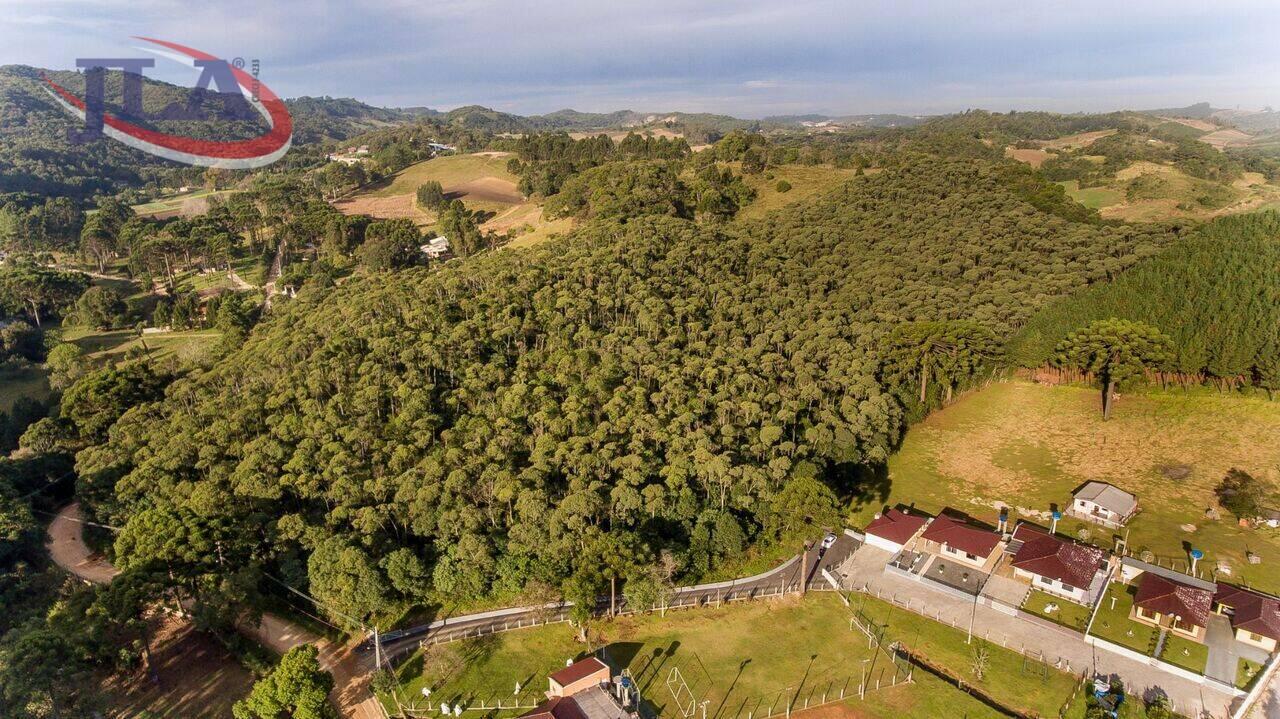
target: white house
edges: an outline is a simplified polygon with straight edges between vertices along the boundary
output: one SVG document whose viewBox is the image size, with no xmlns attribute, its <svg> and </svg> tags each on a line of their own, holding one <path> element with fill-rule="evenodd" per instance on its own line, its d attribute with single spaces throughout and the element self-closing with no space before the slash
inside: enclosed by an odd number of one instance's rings
<svg viewBox="0 0 1280 719">
<path fill-rule="evenodd" d="M 928 517 L 894 509 L 890 509 L 882 514 L 878 514 L 865 528 L 866 543 L 895 554 L 916 537 L 928 522 Z"/>
<path fill-rule="evenodd" d="M 1090 481 L 1078 489 L 1073 495 L 1073 503 L 1067 513 L 1082 519 L 1112 527 L 1118 527 L 1124 524 L 1136 513 L 1138 505 L 1135 496 L 1107 483 L 1095 481 Z"/>
<path fill-rule="evenodd" d="M 1096 583 L 1101 586 L 1101 575 L 1106 567 L 1106 554 L 1101 548 L 1069 541 L 1032 524 L 1020 523 L 1013 533 L 1011 547 L 1020 543 L 1011 562 L 1015 576 L 1029 580 L 1034 588 L 1082 604 L 1088 604 L 1090 588 Z"/>
<path fill-rule="evenodd" d="M 421 252 L 431 259 L 440 259 L 449 253 L 450 249 L 449 241 L 444 237 L 435 237 L 430 239 L 427 243 L 420 246 Z"/>
</svg>

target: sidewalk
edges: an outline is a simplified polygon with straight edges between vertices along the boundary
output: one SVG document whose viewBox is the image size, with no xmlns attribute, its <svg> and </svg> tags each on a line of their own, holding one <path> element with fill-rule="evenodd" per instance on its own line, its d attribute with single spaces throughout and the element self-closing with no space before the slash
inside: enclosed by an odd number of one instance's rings
<svg viewBox="0 0 1280 719">
<path fill-rule="evenodd" d="M 926 583 L 914 581 L 883 571 L 892 554 L 871 546 L 864 546 L 845 563 L 844 569 L 850 583 L 847 588 L 863 591 L 964 631 L 972 627 L 972 634 L 1015 651 L 1041 652 L 1050 665 L 1075 674 L 1088 670 L 1122 677 L 1131 693 L 1142 695 L 1159 692 L 1166 694 L 1179 712 L 1189 716 L 1198 716 L 1203 709 L 1215 717 L 1229 717 L 1233 697 L 1212 687 L 1194 683 L 1153 666 L 1088 644 L 1081 634 L 1066 629 L 1028 621 L 932 588 Z"/>
</svg>

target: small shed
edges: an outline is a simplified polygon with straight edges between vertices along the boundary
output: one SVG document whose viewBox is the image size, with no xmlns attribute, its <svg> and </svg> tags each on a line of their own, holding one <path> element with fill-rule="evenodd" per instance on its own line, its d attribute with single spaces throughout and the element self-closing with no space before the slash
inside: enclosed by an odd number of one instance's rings
<svg viewBox="0 0 1280 719">
<path fill-rule="evenodd" d="M 548 697 L 568 697 L 580 692 L 610 681 L 611 677 L 611 671 L 607 664 L 594 657 L 589 657 L 573 663 L 549 677 Z"/>
</svg>

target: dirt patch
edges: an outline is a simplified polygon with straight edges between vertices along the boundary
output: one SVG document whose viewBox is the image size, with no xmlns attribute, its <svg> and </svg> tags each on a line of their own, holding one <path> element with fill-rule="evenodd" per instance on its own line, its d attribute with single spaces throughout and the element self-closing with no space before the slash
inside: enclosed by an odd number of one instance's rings
<svg viewBox="0 0 1280 719">
<path fill-rule="evenodd" d="M 1021 149 L 1010 147 L 1006 147 L 1005 152 L 1005 156 L 1021 162 L 1026 163 L 1035 168 L 1039 168 L 1046 160 L 1054 156 L 1054 154 L 1041 149 Z"/>
<path fill-rule="evenodd" d="M 152 663 L 158 682 L 153 683 L 144 672 L 125 677 L 110 677 L 102 682 L 103 691 L 112 699 L 108 717 L 123 719 L 135 717 L 144 710 L 160 716 L 198 719 L 230 717 L 232 704 L 247 694 L 255 678 L 215 639 L 194 629 L 188 621 L 162 612 L 152 618 Z"/>
<path fill-rule="evenodd" d="M 524 198 L 518 191 L 514 182 L 494 177 L 486 177 L 454 185 L 444 186 L 446 196 L 459 198 L 466 202 L 472 201 L 508 204 L 518 204 L 523 202 Z"/>
<path fill-rule="evenodd" d="M 501 233 L 526 224 L 536 227 L 542 225 L 543 213 L 542 208 L 536 205 L 528 204 L 520 204 L 498 214 L 482 225 L 483 230 Z"/>
<path fill-rule="evenodd" d="M 1076 149 L 1088 146 L 1100 139 L 1116 134 L 1117 129 L 1109 129 L 1075 134 L 1043 142 L 1042 147 L 1049 150 L 1065 150 Z"/>
<path fill-rule="evenodd" d="M 1213 132 L 1220 129 L 1220 126 L 1208 121 L 1188 118 L 1166 117 L 1160 117 L 1160 119 L 1176 123 L 1198 130 L 1205 132 Z"/>
<path fill-rule="evenodd" d="M 1129 166 L 1118 171 L 1115 176 L 1116 180 L 1121 181 L 1127 181 L 1144 174 L 1155 174 L 1162 173 L 1167 174 L 1178 173 L 1177 169 L 1169 166 L 1147 161 L 1137 161 Z"/>
<path fill-rule="evenodd" d="M 399 195 L 388 197 L 366 196 L 337 200 L 332 205 L 341 212 L 348 215 L 366 215 L 380 219 L 392 219 L 409 218 L 419 225 L 430 224 L 431 218 L 424 212 L 418 209 L 413 195 Z"/>
<path fill-rule="evenodd" d="M 1230 147 L 1241 147 L 1249 145 L 1253 139 L 1252 136 L 1237 129 L 1220 129 L 1205 135 L 1198 139 L 1220 150 Z"/>
</svg>

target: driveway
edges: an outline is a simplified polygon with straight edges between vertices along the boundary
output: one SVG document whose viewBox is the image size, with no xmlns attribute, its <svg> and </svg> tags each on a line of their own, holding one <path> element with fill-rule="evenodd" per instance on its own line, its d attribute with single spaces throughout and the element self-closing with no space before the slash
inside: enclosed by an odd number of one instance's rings
<svg viewBox="0 0 1280 719">
<path fill-rule="evenodd" d="M 1082 635 L 1064 628 L 1024 620 L 935 588 L 929 582 L 915 581 L 883 570 L 891 554 L 866 544 L 847 563 L 852 587 L 909 609 L 929 618 L 967 632 L 972 623 L 973 634 L 1017 652 L 1040 652 L 1050 665 L 1077 675 L 1086 670 L 1122 676 L 1131 692 L 1142 695 L 1152 691 L 1167 694 L 1179 712 L 1188 716 L 1198 716 L 1202 708 L 1216 717 L 1228 717 L 1233 697 L 1225 692 L 1169 673 L 1147 662 L 1135 660 L 1088 644 Z"/>
</svg>

